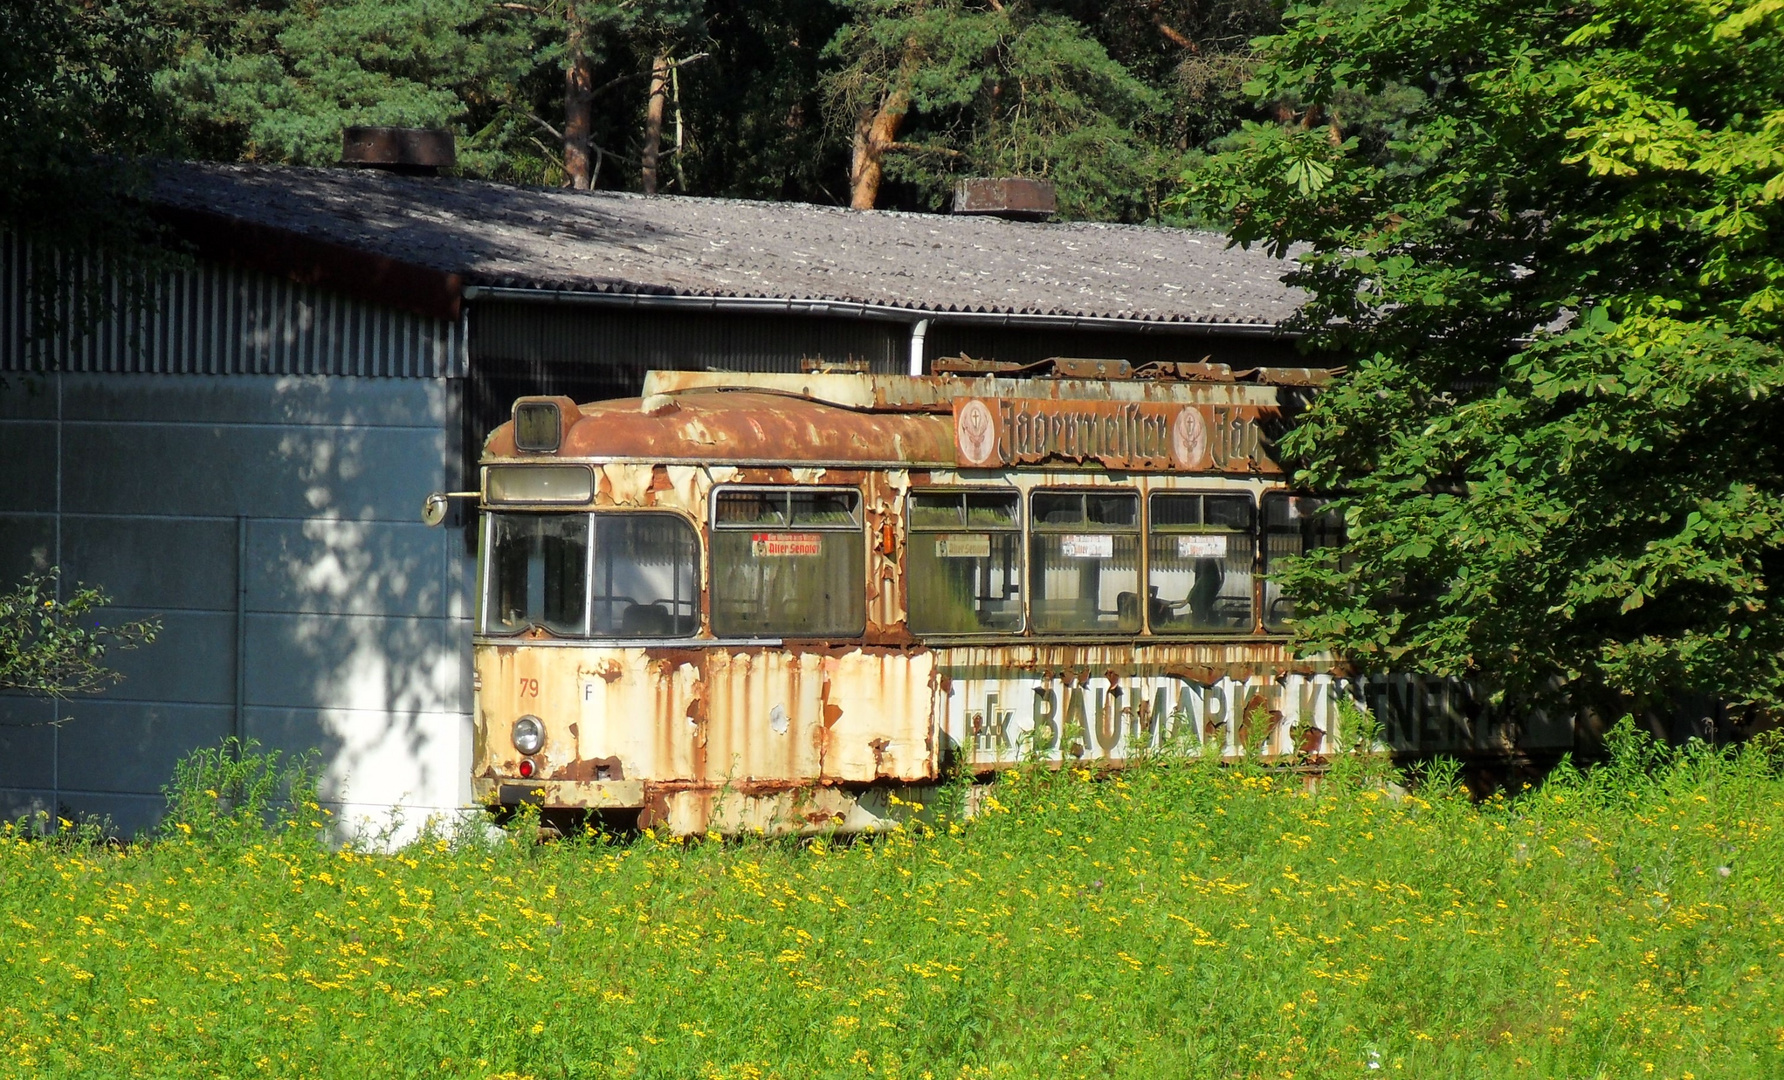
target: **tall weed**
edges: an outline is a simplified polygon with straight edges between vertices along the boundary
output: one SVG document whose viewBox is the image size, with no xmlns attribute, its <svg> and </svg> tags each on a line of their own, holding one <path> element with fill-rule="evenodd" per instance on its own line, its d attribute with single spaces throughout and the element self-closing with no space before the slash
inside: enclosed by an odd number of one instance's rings
<svg viewBox="0 0 1784 1080">
<path fill-rule="evenodd" d="M 1162 756 L 1121 772 L 1020 767 L 977 795 L 974 820 L 946 815 L 867 839 L 693 841 L 592 832 L 544 845 L 525 821 L 506 834 L 437 832 L 391 853 L 326 848 L 291 824 L 256 835 L 247 795 L 170 843 L 75 849 L 0 834 L 0 972 L 20 993 L 0 1005 L 0 1077 L 82 1075 L 581 1077 L 1247 1077 L 1772 1077 L 1784 1074 L 1784 896 L 1784 789 L 1774 748 L 1664 750 L 1630 734 L 1603 769 L 1561 771 L 1543 787 L 1472 803 L 1441 766 L 1412 783 L 1373 757 L 1335 758 L 1324 781 L 1257 764 Z M 239 760 L 226 754 L 187 774 L 201 813 L 287 767 L 262 760 L 239 787 L 214 786 Z"/>
</svg>

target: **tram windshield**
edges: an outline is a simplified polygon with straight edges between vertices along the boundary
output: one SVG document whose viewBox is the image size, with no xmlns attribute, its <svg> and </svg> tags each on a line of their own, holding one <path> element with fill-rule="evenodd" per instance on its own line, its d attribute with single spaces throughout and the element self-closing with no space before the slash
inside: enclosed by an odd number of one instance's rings
<svg viewBox="0 0 1784 1080">
<path fill-rule="evenodd" d="M 537 626 L 558 635 L 629 638 L 691 636 L 698 627 L 698 543 L 692 528 L 683 519 L 667 513 L 604 513 L 596 514 L 494 513 L 490 517 L 482 630 L 489 634 L 515 634 Z"/>
</svg>

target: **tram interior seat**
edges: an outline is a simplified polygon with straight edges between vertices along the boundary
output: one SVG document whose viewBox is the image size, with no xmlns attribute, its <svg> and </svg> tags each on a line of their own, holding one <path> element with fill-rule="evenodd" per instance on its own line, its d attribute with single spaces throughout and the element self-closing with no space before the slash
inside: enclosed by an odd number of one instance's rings
<svg viewBox="0 0 1784 1080">
<path fill-rule="evenodd" d="M 1138 592 L 1124 591 L 1117 594 L 1116 616 L 1118 629 L 1124 633 L 1138 633 L 1141 628 L 1141 600 Z"/>
<path fill-rule="evenodd" d="M 675 619 L 666 605 L 660 602 L 648 604 L 633 602 L 621 612 L 621 633 L 630 636 L 672 636 L 677 632 Z"/>
</svg>

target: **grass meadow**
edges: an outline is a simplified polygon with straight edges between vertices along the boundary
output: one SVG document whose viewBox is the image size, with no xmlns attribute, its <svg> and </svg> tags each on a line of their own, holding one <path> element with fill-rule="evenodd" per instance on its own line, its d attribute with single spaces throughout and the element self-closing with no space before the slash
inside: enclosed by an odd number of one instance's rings
<svg viewBox="0 0 1784 1080">
<path fill-rule="evenodd" d="M 1613 762 L 1584 776 L 1565 768 L 1537 791 L 1473 804 L 1439 767 L 1404 791 L 1365 759 L 1342 759 L 1316 792 L 1290 773 L 1164 759 L 1107 777 L 1080 770 L 1005 774 L 973 821 L 919 825 L 855 843 L 600 837 L 538 845 L 526 824 L 504 836 L 429 836 L 395 853 L 329 849 L 307 812 L 275 829 L 205 805 L 204 773 L 192 772 L 163 836 L 119 847 L 92 842 L 91 831 L 0 829 L 0 1074 L 6 1077 L 679 1078 L 1140 1076 L 1145 1077 L 1784 1077 L 1784 790 L 1775 749 L 1667 753 L 1625 736 Z"/>
</svg>

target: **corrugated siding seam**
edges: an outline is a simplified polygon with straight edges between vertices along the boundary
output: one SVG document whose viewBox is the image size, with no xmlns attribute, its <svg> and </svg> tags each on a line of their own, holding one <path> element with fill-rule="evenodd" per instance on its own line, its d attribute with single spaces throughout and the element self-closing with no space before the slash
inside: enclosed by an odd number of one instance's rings
<svg viewBox="0 0 1784 1080">
<path fill-rule="evenodd" d="M 30 288 L 32 259 L 45 257 L 12 235 L 0 234 L 0 370 L 56 369 L 79 372 L 362 375 L 384 377 L 458 378 L 466 372 L 458 324 L 400 311 L 267 275 L 202 261 L 154 281 L 146 304 L 126 305 L 123 284 L 101 264 L 83 260 L 57 304 L 64 313 L 83 282 L 96 279 L 110 310 L 83 335 L 35 339 Z"/>
</svg>

